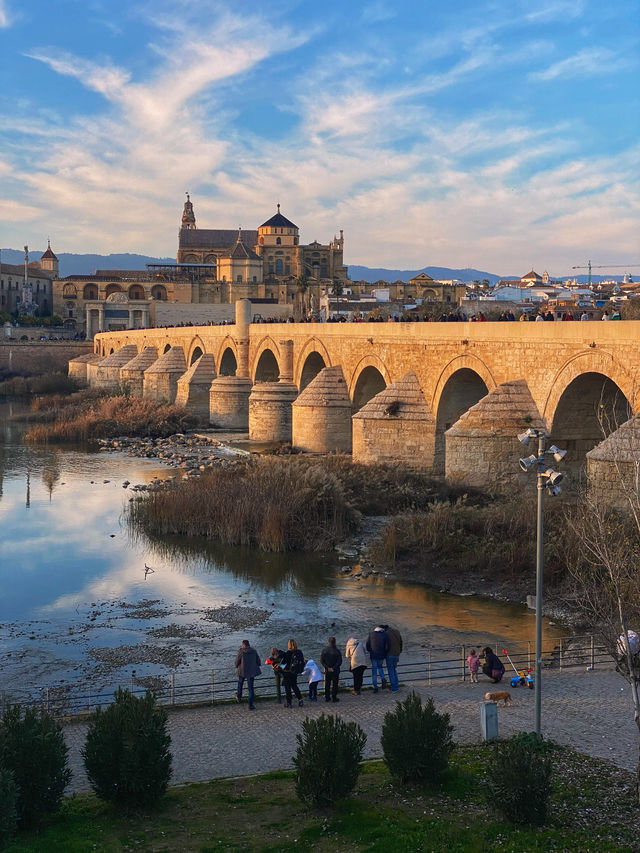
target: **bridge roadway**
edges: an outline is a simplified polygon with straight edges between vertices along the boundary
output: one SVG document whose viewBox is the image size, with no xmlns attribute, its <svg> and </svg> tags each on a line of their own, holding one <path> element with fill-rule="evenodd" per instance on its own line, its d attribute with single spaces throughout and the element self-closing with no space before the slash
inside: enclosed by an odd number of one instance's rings
<svg viewBox="0 0 640 853">
<path fill-rule="evenodd" d="M 461 745 L 480 742 L 479 703 L 491 685 L 480 675 L 480 684 L 442 680 L 429 687 L 426 682 L 413 682 L 394 695 L 386 690 L 375 695 L 368 689 L 358 696 L 342 691 L 338 705 L 326 704 L 321 694 L 317 703 L 305 703 L 303 708 L 286 709 L 272 699 L 258 700 L 255 712 L 249 712 L 246 705 L 228 704 L 170 711 L 169 725 L 172 741 L 174 784 L 256 774 L 291 767 L 296 735 L 305 716 L 316 717 L 323 712 L 338 713 L 344 720 L 357 722 L 367 734 L 366 757 L 381 757 L 380 736 L 385 713 L 414 688 L 423 698 L 433 697 L 437 711 L 449 713 L 455 729 L 454 738 Z M 543 684 L 542 729 L 545 736 L 585 754 L 607 760 L 624 769 L 634 771 L 638 758 L 638 731 L 634 723 L 632 702 L 628 685 L 613 669 L 602 666 L 588 673 L 582 668 L 545 673 Z M 499 709 L 499 731 L 501 737 L 534 729 L 534 691 L 523 688 L 512 689 L 513 705 Z M 70 749 L 70 764 L 74 774 L 68 793 L 89 791 L 80 753 L 86 734 L 86 723 L 73 722 L 65 726 L 65 737 Z"/>
</svg>

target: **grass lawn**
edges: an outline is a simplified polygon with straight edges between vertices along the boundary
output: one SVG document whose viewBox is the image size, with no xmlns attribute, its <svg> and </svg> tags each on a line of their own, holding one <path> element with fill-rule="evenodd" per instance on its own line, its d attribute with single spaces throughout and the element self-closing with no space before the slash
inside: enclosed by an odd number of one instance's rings
<svg viewBox="0 0 640 853">
<path fill-rule="evenodd" d="M 88 851 L 152 851 L 170 853 L 182 851 L 259 851 L 263 853 L 303 853 L 307 851 L 389 853 L 424 851 L 472 851 L 512 851 L 518 853 L 541 851 L 636 853 L 640 848 L 640 815 L 634 801 L 632 774 L 561 747 L 553 748 L 554 790 L 549 824 L 542 830 L 511 825 L 488 813 L 482 783 L 493 747 L 477 746 L 456 748 L 443 789 L 402 789 L 391 780 L 382 761 L 366 763 L 353 797 L 324 813 L 304 808 L 296 798 L 292 772 L 282 772 L 235 780 L 222 780 L 171 788 L 152 813 L 123 815 L 89 795 L 66 798 L 61 812 L 39 835 L 23 834 L 7 849 L 9 853 L 84 853 Z"/>
</svg>

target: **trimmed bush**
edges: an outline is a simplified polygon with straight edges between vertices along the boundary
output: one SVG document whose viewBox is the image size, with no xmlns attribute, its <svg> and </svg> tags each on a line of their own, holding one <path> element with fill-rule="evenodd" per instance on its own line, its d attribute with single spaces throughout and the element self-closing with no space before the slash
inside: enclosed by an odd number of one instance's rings
<svg viewBox="0 0 640 853">
<path fill-rule="evenodd" d="M 448 766 L 449 759 L 454 747 L 452 736 L 453 731 L 449 715 L 436 712 L 433 701 L 430 697 L 423 706 L 421 699 L 415 692 L 411 692 L 404 701 L 396 703 L 396 709 L 386 713 L 383 724 L 381 742 L 385 761 L 392 776 L 403 784 L 431 784 L 440 782 Z"/>
<path fill-rule="evenodd" d="M 497 745 L 493 760 L 489 768 L 486 793 L 489 806 L 495 811 L 514 823 L 541 826 L 546 822 L 549 797 L 551 790 L 551 776 L 552 768 L 550 759 L 543 754 L 551 747 L 534 736 L 522 733 Z"/>
<path fill-rule="evenodd" d="M 58 809 L 65 788 L 72 775 L 67 766 L 67 749 L 60 724 L 48 714 L 27 708 L 23 714 L 20 705 L 8 707 L 0 723 L 0 764 L 12 773 L 18 792 L 16 803 L 18 821 L 21 826 L 37 825 L 46 815 Z"/>
<path fill-rule="evenodd" d="M 3 849 L 15 832 L 17 825 L 17 789 L 14 780 L 13 775 L 10 771 L 0 767 L 0 849 Z"/>
<path fill-rule="evenodd" d="M 171 739 L 167 729 L 167 715 L 164 709 L 156 705 L 155 697 L 149 690 L 144 697 L 136 697 L 127 690 L 118 689 L 113 703 L 105 710 L 97 709 L 89 725 L 85 746 L 82 752 L 86 771 L 91 785 L 97 796 L 120 806 L 147 807 L 155 803 L 166 790 L 170 778 L 172 758 L 170 747 Z"/>
<path fill-rule="evenodd" d="M 302 733 L 297 735 L 298 748 L 294 757 L 296 793 L 302 802 L 319 806 L 328 806 L 347 796 L 353 791 L 360 773 L 366 734 L 355 722 L 346 723 L 338 717 L 322 713 L 317 719 L 306 718 L 302 724 Z"/>
</svg>

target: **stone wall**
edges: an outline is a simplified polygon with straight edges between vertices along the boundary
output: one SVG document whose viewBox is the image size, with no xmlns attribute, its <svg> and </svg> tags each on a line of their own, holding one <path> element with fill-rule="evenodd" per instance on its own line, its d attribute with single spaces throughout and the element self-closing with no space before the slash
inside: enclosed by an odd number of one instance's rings
<svg viewBox="0 0 640 853">
<path fill-rule="evenodd" d="M 0 375 L 20 374 L 27 375 L 36 375 L 52 371 L 67 372 L 69 360 L 93 351 L 93 346 L 91 342 L 12 342 L 0 341 Z"/>
</svg>

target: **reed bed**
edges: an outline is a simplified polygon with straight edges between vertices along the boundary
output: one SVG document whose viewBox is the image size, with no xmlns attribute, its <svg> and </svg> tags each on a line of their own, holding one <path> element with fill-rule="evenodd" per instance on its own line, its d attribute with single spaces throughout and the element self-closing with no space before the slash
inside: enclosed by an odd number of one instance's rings
<svg viewBox="0 0 640 853">
<path fill-rule="evenodd" d="M 67 398 L 55 396 L 35 401 L 32 409 L 43 422 L 35 425 L 25 433 L 25 440 L 34 443 L 47 441 L 74 442 L 123 436 L 160 438 L 187 431 L 195 426 L 195 419 L 178 406 L 123 395 L 106 397 L 98 392 L 87 390 Z"/>
<path fill-rule="evenodd" d="M 228 544 L 257 546 L 268 551 L 329 549 L 355 529 L 362 515 L 385 515 L 418 507 L 422 509 L 439 500 L 455 500 L 457 495 L 425 474 L 394 465 L 369 466 L 353 463 L 346 455 L 314 456 L 258 457 L 228 468 L 220 467 L 209 470 L 196 480 L 180 481 L 141 496 L 130 504 L 128 518 L 131 530 L 151 537 L 159 535 L 203 536 Z"/>
<path fill-rule="evenodd" d="M 17 375 L 0 382 L 0 398 L 27 398 L 37 395 L 49 395 L 54 394 L 67 395 L 79 390 L 79 384 L 77 380 L 62 372 L 55 371 L 32 377 Z"/>
</svg>

